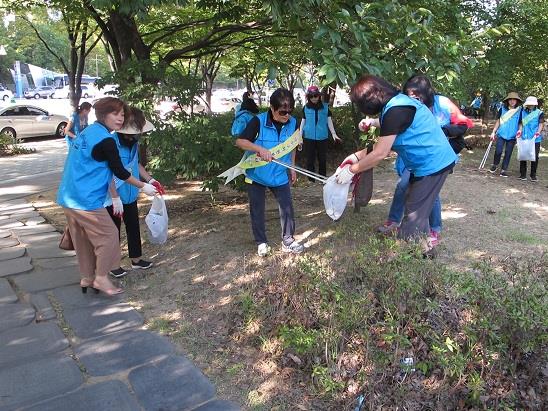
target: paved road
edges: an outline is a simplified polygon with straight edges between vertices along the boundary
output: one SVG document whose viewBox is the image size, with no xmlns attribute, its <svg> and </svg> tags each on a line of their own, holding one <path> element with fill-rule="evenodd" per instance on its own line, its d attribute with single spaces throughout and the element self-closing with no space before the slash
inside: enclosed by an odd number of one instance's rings
<svg viewBox="0 0 548 411">
<path fill-rule="evenodd" d="M 33 155 L 0 159 L 0 171 L 4 177 L 0 187 L 0 411 L 17 410 L 50 411 L 156 411 L 160 410 L 213 411 L 236 411 L 240 409 L 237 405 L 217 398 L 215 387 L 199 370 L 164 337 L 142 329 L 144 320 L 140 314 L 124 301 L 123 295 L 112 298 L 99 294 L 81 292 L 76 259 L 73 251 L 63 251 L 58 248 L 60 235 L 53 226 L 49 225 L 23 196 L 56 187 L 66 154 L 63 140 L 31 141 L 38 150 Z"/>
</svg>

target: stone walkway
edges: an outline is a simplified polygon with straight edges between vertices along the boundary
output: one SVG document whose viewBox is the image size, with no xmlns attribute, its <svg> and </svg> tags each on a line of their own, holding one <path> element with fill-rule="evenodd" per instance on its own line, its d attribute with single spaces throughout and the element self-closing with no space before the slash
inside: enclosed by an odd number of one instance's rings
<svg viewBox="0 0 548 411">
<path fill-rule="evenodd" d="M 237 405 L 216 398 L 215 388 L 201 372 L 164 337 L 142 329 L 143 317 L 123 300 L 123 295 L 113 298 L 90 292 L 82 294 L 79 285 L 79 276 L 74 252 L 59 250 L 58 245 L 60 234 L 39 215 L 36 210 L 22 198 L 0 204 L 0 410 L 76 411 L 81 410 L 97 411 L 154 410 L 236 411 L 240 409 Z"/>
</svg>

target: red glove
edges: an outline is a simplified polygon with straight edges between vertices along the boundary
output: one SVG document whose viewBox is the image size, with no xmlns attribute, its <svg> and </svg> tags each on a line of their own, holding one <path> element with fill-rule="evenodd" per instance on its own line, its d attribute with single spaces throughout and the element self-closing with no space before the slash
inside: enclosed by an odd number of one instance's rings
<svg viewBox="0 0 548 411">
<path fill-rule="evenodd" d="M 540 134 L 539 132 L 536 132 L 533 137 L 534 138 L 536 139 L 537 138 L 541 135 Z"/>
<path fill-rule="evenodd" d="M 516 134 L 516 138 L 521 138 L 522 132 L 523 131 L 518 131 Z"/>
<path fill-rule="evenodd" d="M 165 194 L 165 190 L 161 183 L 156 180 L 152 178 L 149 182 L 149 184 L 153 185 L 156 189 L 158 193 L 158 194 L 163 195 Z"/>
</svg>

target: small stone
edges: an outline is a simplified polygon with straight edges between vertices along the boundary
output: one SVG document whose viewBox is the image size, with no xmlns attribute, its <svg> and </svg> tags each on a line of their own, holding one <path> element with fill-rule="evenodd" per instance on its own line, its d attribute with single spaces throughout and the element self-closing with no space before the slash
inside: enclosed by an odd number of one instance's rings
<svg viewBox="0 0 548 411">
<path fill-rule="evenodd" d="M 33 268 L 31 264 L 31 258 L 28 256 L 21 257 L 8 260 L 2 261 L 0 265 L 0 277 L 3 277 L 11 275 L 23 273 L 32 270 Z"/>
</svg>

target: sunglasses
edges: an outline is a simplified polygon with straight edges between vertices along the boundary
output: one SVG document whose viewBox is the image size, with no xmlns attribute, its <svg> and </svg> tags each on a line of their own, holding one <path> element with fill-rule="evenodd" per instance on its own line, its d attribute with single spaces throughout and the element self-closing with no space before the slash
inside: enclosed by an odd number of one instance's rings
<svg viewBox="0 0 548 411">
<path fill-rule="evenodd" d="M 278 110 L 277 112 L 280 116 L 284 116 L 288 115 L 292 113 L 293 109 L 289 110 Z"/>
</svg>

